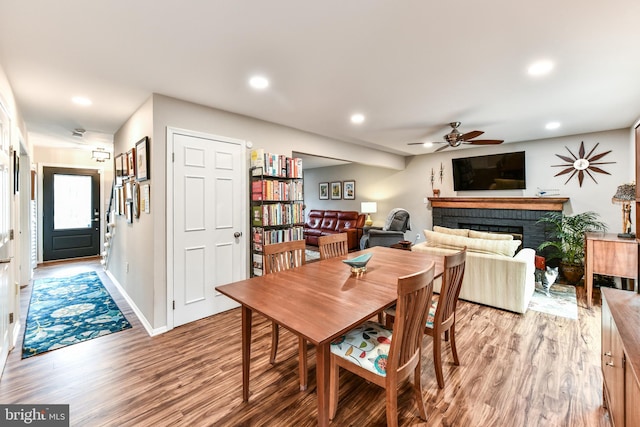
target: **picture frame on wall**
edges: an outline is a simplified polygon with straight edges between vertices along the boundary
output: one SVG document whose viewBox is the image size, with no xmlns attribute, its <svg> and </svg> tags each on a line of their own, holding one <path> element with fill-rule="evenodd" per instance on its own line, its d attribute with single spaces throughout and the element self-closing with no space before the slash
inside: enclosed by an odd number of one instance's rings
<svg viewBox="0 0 640 427">
<path fill-rule="evenodd" d="M 124 155 L 121 153 L 114 157 L 114 167 L 115 173 L 114 173 L 116 180 L 116 187 L 121 187 L 123 184 L 123 180 L 126 172 L 124 164 Z"/>
<path fill-rule="evenodd" d="M 150 170 L 149 159 L 149 152 L 148 137 L 144 136 L 146 137 L 143 138 L 135 144 L 135 148 L 137 157 L 137 166 L 136 177 L 137 181 L 144 181 L 150 179 L 149 168 Z"/>
<path fill-rule="evenodd" d="M 132 177 L 136 176 L 136 150 L 137 149 L 133 148 L 126 153 L 127 159 L 127 176 Z"/>
<path fill-rule="evenodd" d="M 343 184 L 343 199 L 346 200 L 355 200 L 355 183 L 354 179 L 349 181 L 344 181 Z"/>
<path fill-rule="evenodd" d="M 20 186 L 19 184 L 20 166 L 20 159 L 17 151 L 13 150 L 13 163 L 14 183 L 13 193 L 18 195 Z"/>
<path fill-rule="evenodd" d="M 338 200 L 342 199 L 342 184 L 339 180 L 338 182 L 331 182 L 331 199 L 334 200 Z"/>
<path fill-rule="evenodd" d="M 319 199 L 322 200 L 328 200 L 329 198 L 329 183 L 327 182 L 323 182 L 319 183 Z"/>
</svg>

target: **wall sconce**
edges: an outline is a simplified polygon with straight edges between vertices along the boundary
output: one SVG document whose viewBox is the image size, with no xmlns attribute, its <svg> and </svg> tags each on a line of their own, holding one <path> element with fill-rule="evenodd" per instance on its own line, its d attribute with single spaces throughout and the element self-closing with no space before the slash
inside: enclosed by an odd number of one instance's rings
<svg viewBox="0 0 640 427">
<path fill-rule="evenodd" d="M 635 238 L 635 234 L 631 233 L 631 218 L 630 214 L 631 210 L 631 201 L 635 200 L 635 183 L 630 184 L 625 184 L 618 186 L 616 193 L 612 198 L 613 203 L 622 203 L 622 216 L 623 232 L 618 234 L 618 237 L 630 239 Z"/>
<path fill-rule="evenodd" d="M 103 162 L 110 159 L 111 157 L 110 153 L 109 152 L 104 150 L 105 149 L 100 149 L 92 151 L 92 159 L 93 159 L 98 162 Z"/>
<path fill-rule="evenodd" d="M 361 202 L 361 212 L 367 214 L 367 217 L 364 225 L 369 227 L 372 226 L 373 222 L 371 219 L 370 214 L 372 213 L 376 213 L 377 211 L 377 203 L 375 202 Z"/>
</svg>

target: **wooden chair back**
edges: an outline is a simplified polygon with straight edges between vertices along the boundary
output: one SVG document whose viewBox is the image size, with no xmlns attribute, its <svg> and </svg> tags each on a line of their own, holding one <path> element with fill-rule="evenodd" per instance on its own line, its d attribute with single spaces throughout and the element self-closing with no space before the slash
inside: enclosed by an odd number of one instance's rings
<svg viewBox="0 0 640 427">
<path fill-rule="evenodd" d="M 459 252 L 444 257 L 444 272 L 442 278 L 442 284 L 436 312 L 434 318 L 434 332 L 448 330 L 450 326 L 454 321 L 455 313 L 458 300 L 464 275 L 466 260 L 466 247 Z"/>
<path fill-rule="evenodd" d="M 422 340 L 424 333 L 424 326 L 427 320 L 428 310 L 432 300 L 435 263 L 431 263 L 427 269 L 409 276 L 399 277 L 398 282 L 398 297 L 396 307 L 396 317 L 393 329 L 393 335 L 387 365 L 387 384 L 397 388 L 397 382 L 406 376 L 417 364 L 421 355 Z"/>
<path fill-rule="evenodd" d="M 305 264 L 305 249 L 306 245 L 304 240 L 296 240 L 292 241 L 265 245 L 263 247 L 263 268 L 264 274 L 269 274 L 300 266 Z"/>
<path fill-rule="evenodd" d="M 339 256 L 348 255 L 348 248 L 347 233 L 340 233 L 338 234 L 333 234 L 319 237 L 318 242 L 319 246 L 320 258 L 322 260 Z"/>
</svg>

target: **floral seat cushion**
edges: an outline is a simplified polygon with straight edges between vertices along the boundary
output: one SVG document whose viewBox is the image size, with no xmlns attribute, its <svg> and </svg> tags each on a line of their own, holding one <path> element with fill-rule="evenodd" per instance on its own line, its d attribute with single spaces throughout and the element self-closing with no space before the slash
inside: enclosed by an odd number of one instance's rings
<svg viewBox="0 0 640 427">
<path fill-rule="evenodd" d="M 393 331 L 376 322 L 368 321 L 349 331 L 345 334 L 335 339 L 330 345 L 332 353 L 366 369 L 380 376 L 386 376 L 386 367 Z"/>
</svg>

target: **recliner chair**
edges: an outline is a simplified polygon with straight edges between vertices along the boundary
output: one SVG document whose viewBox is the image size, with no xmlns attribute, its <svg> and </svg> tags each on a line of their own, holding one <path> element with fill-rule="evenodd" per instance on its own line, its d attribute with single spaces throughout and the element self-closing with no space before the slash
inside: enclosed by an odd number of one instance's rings
<svg viewBox="0 0 640 427">
<path fill-rule="evenodd" d="M 404 239 L 404 234 L 407 230 L 411 230 L 410 223 L 410 215 L 407 210 L 400 208 L 396 208 L 391 210 L 386 219 L 385 224 L 382 228 L 378 227 L 365 228 L 365 235 L 361 238 L 360 245 L 360 249 L 377 246 L 384 246 L 388 247 Z"/>
</svg>

